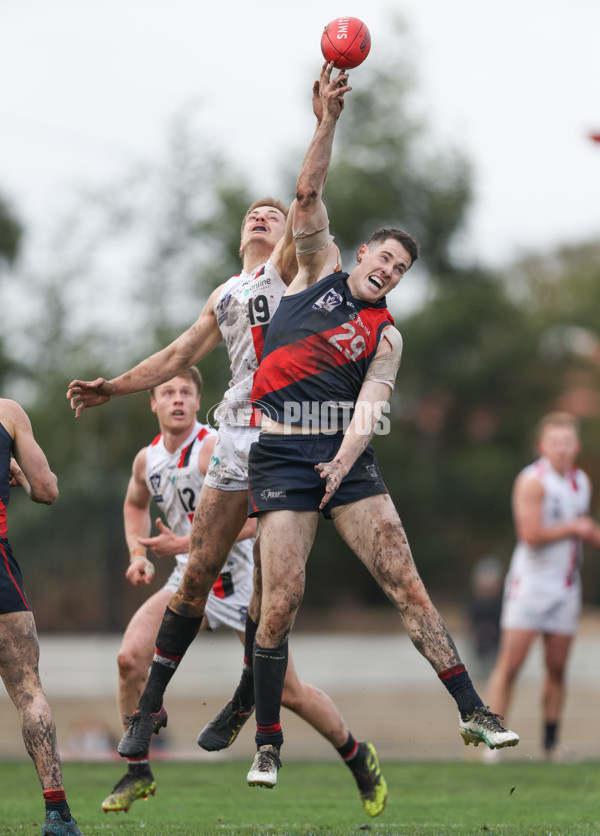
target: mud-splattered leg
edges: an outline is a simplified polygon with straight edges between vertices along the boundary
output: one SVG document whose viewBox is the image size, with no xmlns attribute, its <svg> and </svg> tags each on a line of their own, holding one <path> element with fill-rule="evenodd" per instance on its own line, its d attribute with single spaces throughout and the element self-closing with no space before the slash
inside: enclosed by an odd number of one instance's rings
<svg viewBox="0 0 600 836">
<path fill-rule="evenodd" d="M 34 762 L 41 785 L 44 790 L 62 786 L 62 770 L 57 748 L 55 725 L 38 673 L 39 645 L 33 616 L 31 612 L 17 612 L 0 615 L 0 673 L 7 691 L 18 711 L 25 748 Z"/>
</svg>

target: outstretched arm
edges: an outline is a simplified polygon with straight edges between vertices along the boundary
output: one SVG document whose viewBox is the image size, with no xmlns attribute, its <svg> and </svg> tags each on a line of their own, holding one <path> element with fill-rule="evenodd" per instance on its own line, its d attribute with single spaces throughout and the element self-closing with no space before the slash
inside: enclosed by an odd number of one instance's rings
<svg viewBox="0 0 600 836">
<path fill-rule="evenodd" d="M 66 395 L 78 419 L 83 409 L 100 405 L 115 397 L 149 389 L 171 379 L 198 362 L 217 346 L 222 337 L 214 311 L 215 305 L 222 288 L 218 287 L 211 295 L 198 319 L 191 327 L 165 348 L 147 358 L 132 369 L 109 381 L 99 378 L 94 381 L 75 380 L 70 383 Z"/>
<path fill-rule="evenodd" d="M 344 106 L 344 95 L 352 89 L 347 85 L 348 75 L 342 71 L 331 80 L 333 64 L 325 64 L 322 69 L 318 89 L 322 112 L 322 117 L 303 161 L 297 182 L 293 232 L 297 253 L 299 272 L 292 286 L 292 291 L 300 291 L 317 280 L 332 257 L 337 260 L 334 246 L 329 235 L 327 211 L 322 199 L 323 189 L 329 168 L 336 125 Z M 313 109 L 318 112 L 314 104 Z"/>
<path fill-rule="evenodd" d="M 298 273 L 298 263 L 296 251 L 296 243 L 292 231 L 297 228 L 295 220 L 296 201 L 293 201 L 289 209 L 284 236 L 277 244 L 271 256 L 271 260 L 280 276 L 288 286 Z M 314 82 L 312 92 L 312 100 L 313 112 L 317 120 L 317 132 L 323 119 L 323 100 L 320 91 L 326 87 L 325 76 L 328 65 L 324 64 L 321 72 L 320 79 Z M 343 110 L 343 97 L 340 104 Z"/>
</svg>

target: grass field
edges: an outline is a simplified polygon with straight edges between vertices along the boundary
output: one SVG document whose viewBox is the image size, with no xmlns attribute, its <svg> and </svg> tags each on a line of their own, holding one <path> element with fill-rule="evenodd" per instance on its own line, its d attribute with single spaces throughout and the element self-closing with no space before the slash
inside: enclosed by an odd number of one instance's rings
<svg viewBox="0 0 600 836">
<path fill-rule="evenodd" d="M 103 814 L 99 805 L 123 772 L 121 764 L 64 763 L 64 779 L 71 807 L 85 836 L 115 834 L 119 836 L 221 836 L 249 834 L 368 834 L 380 836 L 416 834 L 420 836 L 490 834 L 501 836 L 592 836 L 600 833 L 600 764 L 591 762 L 568 765 L 508 763 L 491 766 L 463 762 L 423 763 L 385 763 L 384 773 L 391 791 L 386 810 L 376 819 L 370 819 L 362 810 L 351 774 L 339 763 L 288 763 L 280 773 L 280 782 L 274 790 L 251 789 L 244 783 L 248 762 L 192 763 L 159 762 L 154 767 L 158 793 L 147 801 L 135 801 L 128 814 Z M 0 763 L 0 833 L 5 834 L 41 834 L 43 803 L 32 765 L 26 762 Z"/>
</svg>

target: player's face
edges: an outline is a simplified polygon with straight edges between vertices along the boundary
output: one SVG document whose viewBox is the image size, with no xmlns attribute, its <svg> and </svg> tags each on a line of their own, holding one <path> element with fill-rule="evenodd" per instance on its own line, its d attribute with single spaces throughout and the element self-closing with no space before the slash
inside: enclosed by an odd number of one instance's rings
<svg viewBox="0 0 600 836">
<path fill-rule="evenodd" d="M 183 377 L 176 377 L 154 388 L 154 395 L 151 399 L 151 408 L 156 414 L 162 431 L 168 430 L 172 431 L 185 430 L 193 426 L 200 404 L 200 396 L 193 381 Z"/>
<path fill-rule="evenodd" d="M 253 210 L 248 216 L 244 224 L 241 239 L 241 249 L 242 253 L 251 243 L 259 242 L 273 249 L 277 243 L 283 236 L 285 231 L 286 219 L 282 212 L 274 207 L 262 206 Z"/>
<path fill-rule="evenodd" d="M 548 426 L 543 432 L 538 445 L 541 455 L 547 458 L 554 469 L 561 474 L 571 468 L 580 450 L 580 442 L 577 434 L 572 427 Z"/>
<path fill-rule="evenodd" d="M 364 301 L 374 302 L 380 299 L 396 287 L 404 274 L 411 265 L 411 256 L 402 244 L 392 238 L 382 241 L 370 246 L 364 245 L 359 249 L 357 256 L 358 263 L 351 272 L 348 283 L 353 296 Z"/>
</svg>

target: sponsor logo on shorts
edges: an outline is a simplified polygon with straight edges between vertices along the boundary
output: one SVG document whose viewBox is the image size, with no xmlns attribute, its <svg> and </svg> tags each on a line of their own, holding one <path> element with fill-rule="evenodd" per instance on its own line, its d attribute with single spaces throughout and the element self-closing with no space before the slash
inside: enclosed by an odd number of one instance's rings
<svg viewBox="0 0 600 836">
<path fill-rule="evenodd" d="M 281 499 L 285 499 L 287 496 L 287 490 L 279 490 L 263 489 L 260 495 L 263 500 L 267 501 Z"/>
<path fill-rule="evenodd" d="M 320 311 L 326 314 L 332 311 L 343 302 L 341 295 L 331 288 L 319 299 L 312 305 L 312 310 Z"/>
<path fill-rule="evenodd" d="M 379 475 L 377 471 L 376 465 L 372 464 L 368 464 L 370 465 L 365 465 L 365 467 L 370 476 L 374 479 L 378 479 Z"/>
<path fill-rule="evenodd" d="M 216 467 L 220 464 L 220 460 L 218 456 L 212 455 L 210 461 L 210 467 Z"/>
</svg>

